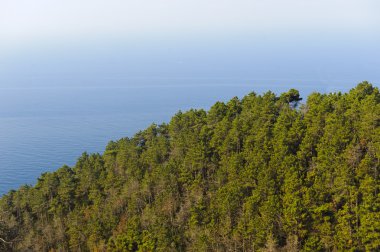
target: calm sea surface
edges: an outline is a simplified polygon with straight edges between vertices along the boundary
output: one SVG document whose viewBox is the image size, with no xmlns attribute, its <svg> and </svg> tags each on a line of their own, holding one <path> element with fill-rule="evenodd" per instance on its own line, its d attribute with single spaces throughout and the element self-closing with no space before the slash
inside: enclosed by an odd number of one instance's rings
<svg viewBox="0 0 380 252">
<path fill-rule="evenodd" d="M 218 80 L 175 80 L 138 81 L 127 86 L 115 87 L 28 88 L 0 88 L 0 195 L 12 189 L 16 189 L 23 184 L 34 184 L 37 178 L 42 172 L 55 170 L 65 164 L 73 166 L 83 151 L 102 153 L 108 141 L 131 135 L 153 123 L 168 122 L 172 116 L 179 110 L 186 110 L 190 108 L 202 108 L 207 109 L 217 101 L 226 101 L 235 96 L 241 97 L 252 91 L 259 93 L 269 90 L 279 93 L 294 87 L 301 91 L 303 98 L 313 91 L 325 92 L 340 91 L 346 91 L 355 86 L 357 82 L 335 83 L 329 83 L 305 81 L 280 81 Z"/>
</svg>

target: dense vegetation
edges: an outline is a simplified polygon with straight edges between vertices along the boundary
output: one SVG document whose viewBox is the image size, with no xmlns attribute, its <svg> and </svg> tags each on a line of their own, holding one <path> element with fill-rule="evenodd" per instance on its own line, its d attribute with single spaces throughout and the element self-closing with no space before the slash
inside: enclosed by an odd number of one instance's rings
<svg viewBox="0 0 380 252">
<path fill-rule="evenodd" d="M 271 92 L 260 95 L 251 93 L 241 99 L 235 98 L 226 103 L 218 102 L 208 111 L 198 110 L 177 113 L 168 124 L 153 125 L 132 137 L 109 143 L 103 155 L 83 153 L 74 167 L 65 166 L 52 173 L 43 173 L 35 186 L 24 186 L 3 196 L 0 203 L 0 250 L 33 251 L 302 251 L 380 251 L 380 96 L 379 89 L 364 81 L 348 93 L 311 94 L 305 104 L 300 104 L 299 92 L 293 89 L 278 96 Z"/>
</svg>

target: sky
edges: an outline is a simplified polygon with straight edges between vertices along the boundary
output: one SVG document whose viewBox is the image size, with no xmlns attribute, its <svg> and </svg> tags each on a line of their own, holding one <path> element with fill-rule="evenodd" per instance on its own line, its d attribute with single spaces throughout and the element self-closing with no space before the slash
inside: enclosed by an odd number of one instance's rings
<svg viewBox="0 0 380 252">
<path fill-rule="evenodd" d="M 355 32 L 372 31 L 379 31 L 380 17 L 379 13 L 380 7 L 379 1 L 373 0 L 321 0 L 315 1 L 301 0 L 175 0 L 65 0 L 0 0 L 0 34 L 2 43 L 25 43 L 29 41 L 82 38 L 97 36 L 150 36 L 161 33 L 171 35 L 189 33 L 225 33 L 248 32 L 252 33 L 265 31 L 280 32 L 285 30 L 292 32 L 303 30 L 322 30 Z"/>
<path fill-rule="evenodd" d="M 0 0 L 0 85 L 17 85 L 35 79 L 62 76 L 85 79 L 92 75 L 99 79 L 126 75 L 136 78 L 147 76 L 164 77 L 237 78 L 280 79 L 293 78 L 304 79 L 357 80 L 366 77 L 375 82 L 380 80 L 375 66 L 379 64 L 380 24 L 380 1 L 373 0 L 215 0 L 34 0 Z"/>
</svg>

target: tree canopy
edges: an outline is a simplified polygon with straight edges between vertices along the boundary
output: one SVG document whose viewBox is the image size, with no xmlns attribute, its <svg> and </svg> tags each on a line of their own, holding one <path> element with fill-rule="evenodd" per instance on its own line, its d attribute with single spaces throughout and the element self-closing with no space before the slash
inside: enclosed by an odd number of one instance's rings
<svg viewBox="0 0 380 252">
<path fill-rule="evenodd" d="M 261 94 L 251 93 L 240 99 L 236 97 L 227 102 L 218 102 L 207 111 L 193 109 L 186 112 L 178 112 L 168 124 L 153 125 L 131 137 L 109 142 L 103 154 L 82 154 L 74 167 L 64 166 L 54 172 L 42 174 L 34 186 L 25 185 L 4 195 L 0 200 L 0 250 L 31 251 L 349 251 L 380 251 L 380 90 L 367 82 L 362 82 L 347 93 L 311 94 L 303 105 L 298 91 L 293 89 L 279 96 L 271 92 Z"/>
</svg>

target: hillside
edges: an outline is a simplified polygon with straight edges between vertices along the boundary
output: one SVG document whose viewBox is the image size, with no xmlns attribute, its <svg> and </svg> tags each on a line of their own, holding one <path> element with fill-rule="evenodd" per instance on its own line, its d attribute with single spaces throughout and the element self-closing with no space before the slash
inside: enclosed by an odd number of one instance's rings
<svg viewBox="0 0 380 252">
<path fill-rule="evenodd" d="M 168 124 L 153 125 L 132 137 L 109 142 L 103 154 L 82 154 L 74 167 L 63 166 L 55 172 L 42 174 L 34 186 L 24 186 L 3 196 L 0 201 L 0 251 L 129 251 L 331 251 L 335 250 L 380 251 L 380 90 L 365 81 L 347 93 L 311 94 L 302 105 L 297 90 L 292 89 L 278 96 L 271 92 L 263 94 L 250 93 L 241 99 L 233 98 L 228 103 L 216 102 L 209 111 L 197 110 L 177 113 Z"/>
</svg>

